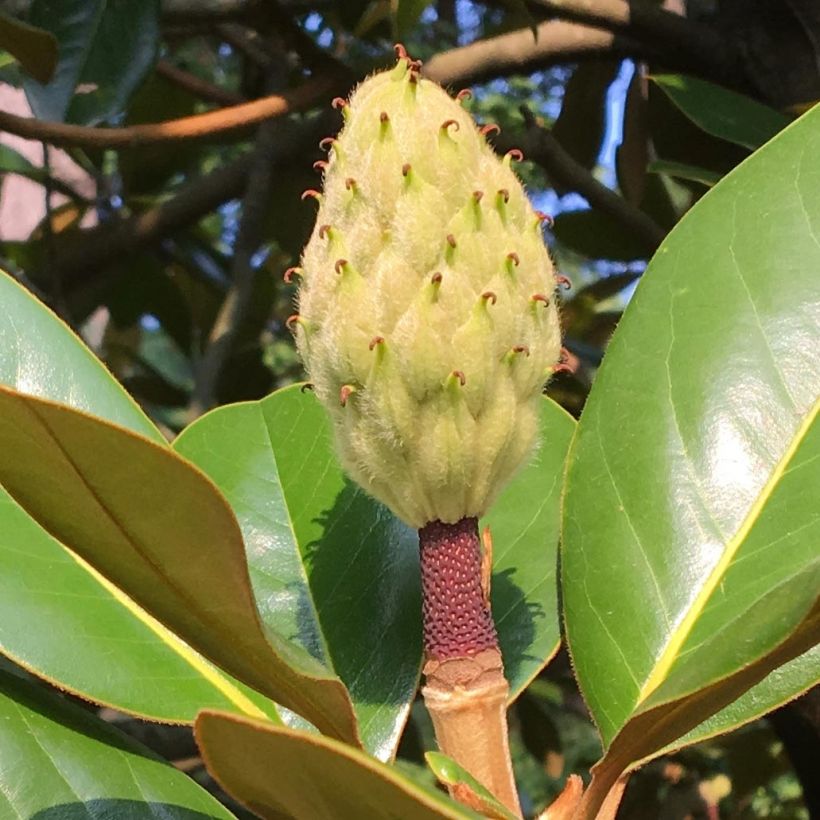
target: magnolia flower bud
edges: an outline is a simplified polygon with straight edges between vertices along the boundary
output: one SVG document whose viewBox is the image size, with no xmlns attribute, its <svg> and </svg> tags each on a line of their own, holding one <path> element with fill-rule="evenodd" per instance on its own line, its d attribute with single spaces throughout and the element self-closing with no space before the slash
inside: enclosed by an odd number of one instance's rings
<svg viewBox="0 0 820 820">
<path fill-rule="evenodd" d="M 506 482 L 531 453 L 536 441 L 539 394 L 560 354 L 560 332 L 554 294 L 555 274 L 542 238 L 541 223 L 510 166 L 511 156 L 498 159 L 469 115 L 435 83 L 419 78 L 415 63 L 401 58 L 395 69 L 367 78 L 343 107 L 345 126 L 330 148 L 316 226 L 303 254 L 296 331 L 298 347 L 316 393 L 331 415 L 342 463 L 354 479 L 416 529 L 434 520 L 450 523 L 483 514 Z"/>
</svg>

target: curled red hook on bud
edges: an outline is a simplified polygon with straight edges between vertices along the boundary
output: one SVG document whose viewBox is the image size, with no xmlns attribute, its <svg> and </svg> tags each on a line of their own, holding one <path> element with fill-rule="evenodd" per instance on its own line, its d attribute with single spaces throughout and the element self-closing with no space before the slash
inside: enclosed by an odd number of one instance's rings
<svg viewBox="0 0 820 820">
<path fill-rule="evenodd" d="M 479 133 L 486 137 L 487 136 L 492 133 L 497 134 L 501 132 L 501 129 L 499 125 L 495 123 L 489 123 L 479 128 Z"/>
<path fill-rule="evenodd" d="M 497 301 L 497 297 L 495 293 L 491 291 L 486 291 L 480 295 L 485 302 L 489 301 L 491 304 L 495 305 Z"/>
</svg>

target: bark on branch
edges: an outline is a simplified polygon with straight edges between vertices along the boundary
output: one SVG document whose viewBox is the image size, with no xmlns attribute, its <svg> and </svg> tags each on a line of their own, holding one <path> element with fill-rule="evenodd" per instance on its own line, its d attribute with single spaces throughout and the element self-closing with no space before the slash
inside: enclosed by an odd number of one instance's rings
<svg viewBox="0 0 820 820">
<path fill-rule="evenodd" d="M 605 213 L 617 221 L 627 230 L 647 245 L 648 250 L 655 250 L 666 236 L 666 231 L 649 216 L 634 206 L 614 191 L 601 183 L 581 164 L 571 157 L 552 134 L 538 124 L 530 110 L 523 106 L 521 110 L 528 128 L 525 143 L 521 146 L 526 156 L 541 166 L 546 172 L 550 179 L 581 194 L 591 206 Z"/>
<path fill-rule="evenodd" d="M 467 85 L 487 79 L 510 74 L 528 72 L 555 64 L 606 55 L 616 55 L 640 57 L 657 56 L 653 49 L 629 38 L 601 29 L 562 20 L 552 20 L 537 25 L 537 40 L 528 28 L 485 39 L 435 55 L 422 68 L 423 75 L 443 85 Z"/>
<path fill-rule="evenodd" d="M 119 128 L 96 128 L 51 122 L 0 112 L 0 129 L 27 139 L 36 140 L 59 146 L 90 148 L 126 148 L 159 143 L 212 139 L 247 130 L 265 120 L 308 109 L 337 93 L 346 91 L 347 84 L 334 77 L 320 77 L 309 80 L 297 88 L 281 94 L 274 94 L 249 102 L 201 114 L 164 122 L 136 125 Z"/>
</svg>

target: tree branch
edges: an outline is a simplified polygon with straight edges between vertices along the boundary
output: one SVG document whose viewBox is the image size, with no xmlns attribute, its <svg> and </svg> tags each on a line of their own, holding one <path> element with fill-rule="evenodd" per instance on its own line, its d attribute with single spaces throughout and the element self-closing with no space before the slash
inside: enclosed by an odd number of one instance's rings
<svg viewBox="0 0 820 820">
<path fill-rule="evenodd" d="M 158 74 L 184 90 L 203 100 L 216 103 L 223 106 L 231 106 L 243 103 L 245 99 L 239 94 L 214 84 L 178 67 L 168 60 L 158 59 L 155 69 Z"/>
<path fill-rule="evenodd" d="M 242 215 L 234 250 L 231 284 L 214 322 L 205 351 L 196 369 L 196 377 L 189 410 L 189 417 L 192 421 L 215 404 L 218 383 L 250 305 L 257 271 L 252 259 L 260 247 L 264 230 L 265 216 L 270 199 L 281 129 L 277 121 L 267 121 L 258 130 L 242 205 Z"/>
<path fill-rule="evenodd" d="M 422 69 L 423 75 L 443 85 L 467 85 L 484 80 L 513 73 L 523 73 L 560 63 L 595 57 L 617 55 L 638 57 L 660 56 L 654 50 L 633 40 L 604 30 L 561 20 L 552 20 L 537 25 L 537 40 L 530 29 L 522 29 L 494 37 L 480 40 L 465 46 L 439 53 L 426 62 Z"/>
<path fill-rule="evenodd" d="M 236 160 L 204 176 L 195 178 L 183 185 L 173 197 L 148 210 L 115 223 L 108 222 L 66 236 L 59 258 L 59 273 L 72 291 L 84 287 L 95 278 L 99 269 L 109 263 L 159 241 L 183 227 L 193 223 L 225 202 L 239 196 L 243 190 L 251 163 L 250 152 Z"/>
<path fill-rule="evenodd" d="M 0 112 L 0 129 L 27 139 L 42 141 L 53 145 L 86 148 L 126 148 L 161 143 L 211 139 L 246 130 L 265 120 L 308 109 L 337 92 L 345 93 L 347 86 L 336 77 L 320 77 L 309 80 L 297 88 L 282 94 L 274 94 L 249 102 L 205 113 L 163 122 L 128 126 L 120 128 L 98 128 L 51 122 Z"/>
<path fill-rule="evenodd" d="M 592 207 L 600 210 L 619 222 L 624 228 L 644 242 L 649 249 L 655 250 L 666 236 L 666 231 L 650 217 L 612 190 L 598 181 L 586 168 L 571 157 L 549 131 L 539 126 L 530 110 L 523 105 L 521 109 L 526 124 L 528 141 L 523 148 L 527 157 L 543 167 L 550 179 L 584 196 Z"/>
<path fill-rule="evenodd" d="M 721 34 L 713 27 L 692 21 L 644 0 L 530 0 L 535 4 L 561 19 L 589 25 L 625 35 L 662 53 L 664 61 L 681 62 L 715 79 L 735 83 L 740 82 L 736 63 L 728 55 L 727 43 Z"/>
</svg>

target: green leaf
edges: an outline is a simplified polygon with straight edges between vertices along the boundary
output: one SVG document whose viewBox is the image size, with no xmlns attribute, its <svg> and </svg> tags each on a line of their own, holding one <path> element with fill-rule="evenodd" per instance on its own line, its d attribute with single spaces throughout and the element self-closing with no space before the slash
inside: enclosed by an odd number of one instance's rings
<svg viewBox="0 0 820 820">
<path fill-rule="evenodd" d="M 523 468 L 505 489 L 481 523 L 481 527 L 489 526 L 493 543 L 492 607 L 501 646 L 506 675 L 510 684 L 510 699 L 514 700 L 554 655 L 560 644 L 557 592 L 557 554 L 560 524 L 560 500 L 566 456 L 576 425 L 574 419 L 552 400 L 544 398 L 541 407 L 541 445 L 531 462 Z"/>
<path fill-rule="evenodd" d="M 191 720 L 197 709 L 216 701 L 248 713 L 276 715 L 264 699 L 244 690 L 193 652 L 144 611 L 143 607 L 205 654 L 234 666 L 230 647 L 246 642 L 228 626 L 232 610 L 236 627 L 255 647 L 254 652 L 279 670 L 269 682 L 255 687 L 269 694 L 294 674 L 299 681 L 306 670 L 292 672 L 286 661 L 293 653 L 285 640 L 272 636 L 285 660 L 273 654 L 261 632 L 250 593 L 241 535 L 232 512 L 212 483 L 168 449 L 164 438 L 99 361 L 58 318 L 7 275 L 0 273 L 0 382 L 21 392 L 4 391 L 0 403 L 0 439 L 13 439 L 3 453 L 24 453 L 22 462 L 2 459 L 0 481 L 31 518 L 4 493 L 0 496 L 0 563 L 4 564 L 1 640 L 3 650 L 33 671 L 87 697 L 130 711 L 165 720 Z M 326 690 L 345 716 L 350 710 L 342 685 L 321 669 L 319 678 L 306 680 L 307 712 Z M 44 420 L 50 416 L 69 428 L 66 440 Z M 67 406 L 30 402 L 20 392 L 47 398 Z M 201 619 L 219 619 L 219 629 L 202 628 Z M 65 625 L 68 636 L 52 629 L 55 620 Z M 106 418 L 118 427 L 93 419 L 85 412 Z M 55 471 L 49 475 L 48 458 L 56 458 Z M 21 411 L 24 417 L 16 428 L 12 417 Z M 79 447 L 72 464 L 71 445 Z M 348 722 L 348 736 L 356 736 Z"/>
<path fill-rule="evenodd" d="M 649 172 L 659 174 L 664 174 L 681 179 L 697 182 L 709 187 L 713 186 L 720 181 L 722 175 L 716 172 L 683 163 L 670 161 L 656 160 L 650 163 L 648 167 Z"/>
<path fill-rule="evenodd" d="M 552 127 L 551 132 L 573 159 L 589 169 L 594 168 L 598 161 L 605 130 L 606 97 L 610 85 L 617 75 L 620 63 L 611 59 L 578 64 L 566 85 L 559 115 Z M 567 189 L 556 185 L 558 193 L 565 193 Z"/>
<path fill-rule="evenodd" d="M 280 820 L 284 818 L 367 818 L 371 820 L 394 820 L 399 817 L 417 820 L 462 820 L 479 816 L 449 801 L 437 792 L 420 787 L 395 769 L 341 743 L 319 736 L 206 710 L 198 716 L 195 730 L 197 741 L 208 769 L 225 790 L 265 820 Z"/>
<path fill-rule="evenodd" d="M 465 789 L 481 804 L 481 811 L 483 816 L 503 820 L 515 820 L 516 816 L 509 811 L 494 795 L 468 772 L 456 762 L 442 753 L 433 751 L 425 753 L 425 759 L 438 780 L 448 788 Z"/>
<path fill-rule="evenodd" d="M 0 671 L 0 816 L 42 820 L 71 820 L 92 817 L 115 817 L 135 820 L 161 817 L 165 820 L 230 820 L 234 816 L 191 779 L 135 741 L 77 706 L 33 683 L 7 671 Z"/>
<path fill-rule="evenodd" d="M 566 631 L 580 685 L 608 747 L 605 774 L 656 753 L 763 680 L 772 670 L 808 650 L 819 638 L 814 607 L 820 579 L 817 545 L 820 534 L 816 489 L 820 482 L 820 425 L 816 424 L 820 376 L 816 351 L 820 338 L 815 306 L 820 302 L 820 169 L 805 160 L 820 151 L 820 110 L 803 117 L 710 190 L 668 237 L 650 264 L 612 340 L 581 419 L 572 454 L 565 497 L 562 560 Z"/>
<path fill-rule="evenodd" d="M 244 534 L 254 594 L 266 626 L 300 645 L 348 685 L 366 748 L 381 759 L 392 758 L 417 688 L 421 659 L 420 588 L 417 535 L 345 477 L 336 460 L 330 423 L 315 397 L 292 385 L 261 401 L 228 406 L 213 411 L 188 427 L 174 443 L 175 449 L 203 469 L 222 490 L 233 507 Z"/>
<path fill-rule="evenodd" d="M 578 253 L 594 259 L 605 259 L 615 261 L 629 261 L 648 258 L 654 249 L 629 232 L 625 231 L 621 223 L 597 209 L 563 212 L 555 218 L 553 233 L 560 242 Z"/>
<path fill-rule="evenodd" d="M 745 147 L 753 151 L 769 140 L 789 123 L 789 119 L 775 110 L 750 98 L 706 81 L 683 75 L 655 75 L 650 78 L 691 121 L 708 134 Z"/>
<path fill-rule="evenodd" d="M 51 79 L 57 63 L 58 47 L 56 38 L 50 32 L 0 13 L 0 49 L 9 52 L 34 79 L 41 83 L 46 83 Z"/>
<path fill-rule="evenodd" d="M 0 175 L 8 173 L 17 174 L 43 185 L 49 176 L 45 168 L 35 166 L 24 156 L 8 145 L 0 144 Z M 73 200 L 82 200 L 81 196 L 69 185 L 57 178 L 51 176 L 50 180 L 52 188 L 56 191 L 66 195 Z"/>
<path fill-rule="evenodd" d="M 668 746 L 664 752 L 690 745 L 733 730 L 778 708 L 816 685 L 820 676 L 820 644 L 772 671 L 759 683 L 750 688 L 735 701 Z"/>
<path fill-rule="evenodd" d="M 236 677 L 285 706 L 303 714 L 320 728 L 355 743 L 357 733 L 346 690 L 334 676 L 285 637 L 263 630 L 251 591 L 241 533 L 229 507 L 212 483 L 199 470 L 167 448 L 123 428 L 66 407 L 0 387 L 0 483 L 30 516 L 116 586 L 198 651 Z"/>
<path fill-rule="evenodd" d="M 33 0 L 29 13 L 30 22 L 49 31 L 56 37 L 59 47 L 59 59 L 53 78 L 46 84 L 27 79 L 24 84 L 27 97 L 35 116 L 41 119 L 91 125 L 118 116 L 155 59 L 159 35 L 159 1 L 155 0 L 134 3 L 106 0 Z"/>
<path fill-rule="evenodd" d="M 211 707 L 279 720 L 273 704 L 230 678 L 199 655 L 89 565 L 47 533 L 0 488 L 0 651 L 33 673 L 87 699 L 154 720 L 191 723 L 199 709 Z"/>
<path fill-rule="evenodd" d="M 9 386 L 20 392 L 49 399 L 104 418 L 156 442 L 165 444 L 165 438 L 102 364 L 81 341 L 60 319 L 10 276 L 0 269 L 0 384 Z"/>
<path fill-rule="evenodd" d="M 415 28 L 425 8 L 430 4 L 430 0 L 393 0 L 395 11 L 395 19 L 396 31 L 399 36 L 405 37 Z"/>
</svg>

